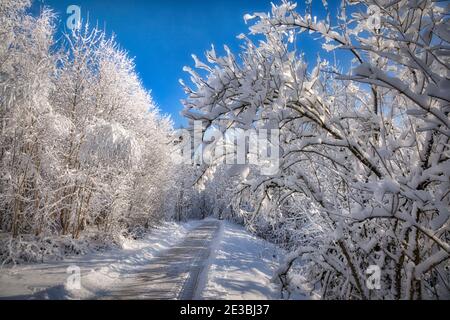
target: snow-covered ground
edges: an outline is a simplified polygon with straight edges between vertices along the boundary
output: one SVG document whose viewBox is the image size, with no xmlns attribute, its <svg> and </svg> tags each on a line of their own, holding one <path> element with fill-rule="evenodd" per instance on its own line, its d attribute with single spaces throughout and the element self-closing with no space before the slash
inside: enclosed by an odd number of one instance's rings
<svg viewBox="0 0 450 320">
<path fill-rule="evenodd" d="M 123 243 L 123 248 L 94 253 L 78 257 L 71 257 L 62 261 L 40 264 L 19 265 L 14 267 L 4 267 L 0 269 L 0 299 L 89 299 L 94 298 L 109 288 L 117 285 L 121 281 L 120 277 L 148 264 L 154 257 L 159 255 L 172 246 L 183 239 L 189 231 L 199 225 L 199 220 L 183 224 L 179 224 L 172 222 L 167 222 L 156 228 L 142 240 L 129 240 Z M 75 266 L 80 268 L 81 274 L 81 289 L 70 286 L 72 282 L 69 278 L 71 270 L 67 268 Z"/>
<path fill-rule="evenodd" d="M 274 273 L 283 257 L 283 252 L 274 245 L 254 236 L 249 233 L 242 227 L 229 222 L 223 221 L 213 252 L 208 261 L 209 267 L 205 269 L 200 281 L 204 281 L 199 289 L 198 298 L 205 299 L 280 299 L 280 292 L 271 281 Z"/>
<path fill-rule="evenodd" d="M 165 260 L 173 262 L 173 254 L 183 247 L 186 254 L 188 239 L 200 232 L 201 227 L 208 223 L 203 221 L 195 221 L 184 224 L 165 223 L 141 240 L 129 241 L 125 242 L 122 249 L 116 249 L 67 259 L 63 261 L 43 264 L 33 264 L 0 268 L 0 299 L 86 299 L 107 298 L 115 290 L 115 297 L 123 298 L 120 290 L 129 286 L 130 275 L 156 272 L 150 267 L 160 265 L 166 256 L 171 258 Z M 219 231 L 211 234 L 211 239 L 206 246 L 210 254 L 198 263 L 200 272 L 195 278 L 193 298 L 198 299 L 281 299 L 280 290 L 270 281 L 285 253 L 274 245 L 252 235 L 242 227 L 229 222 L 214 220 L 214 224 L 219 226 Z M 167 265 L 156 275 L 162 286 L 166 285 L 163 277 L 180 268 L 172 263 Z M 79 267 L 81 272 L 81 288 L 74 287 L 70 271 L 71 266 Z M 135 279 L 130 283 L 143 282 Z M 161 285 L 156 282 L 152 287 Z M 172 281 L 167 276 L 167 282 Z M 182 287 L 182 281 L 178 281 Z"/>
</svg>

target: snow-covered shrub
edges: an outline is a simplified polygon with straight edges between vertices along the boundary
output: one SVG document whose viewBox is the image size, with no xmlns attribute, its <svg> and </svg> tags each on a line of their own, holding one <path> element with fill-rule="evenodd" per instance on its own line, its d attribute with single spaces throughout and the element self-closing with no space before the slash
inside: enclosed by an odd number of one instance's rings
<svg viewBox="0 0 450 320">
<path fill-rule="evenodd" d="M 0 257 L 1 265 L 6 264 L 14 264 L 42 262 L 61 260 L 68 256 L 83 255 L 93 251 L 101 251 L 115 247 L 123 247 L 124 237 L 119 234 L 104 233 L 91 230 L 82 234 L 79 239 L 75 239 L 70 235 L 65 236 L 43 235 L 38 236 L 26 234 L 14 238 L 6 235 L 0 238 Z M 125 238 L 135 238 L 131 235 L 127 234 Z"/>
</svg>

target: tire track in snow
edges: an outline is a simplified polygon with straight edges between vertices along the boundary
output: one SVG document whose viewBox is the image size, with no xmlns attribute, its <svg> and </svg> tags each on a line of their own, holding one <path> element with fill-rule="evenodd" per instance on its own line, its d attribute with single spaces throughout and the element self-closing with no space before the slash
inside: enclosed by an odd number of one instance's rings
<svg viewBox="0 0 450 320">
<path fill-rule="evenodd" d="M 222 229 L 222 223 L 219 221 L 212 221 L 215 222 L 216 229 L 211 233 L 209 237 L 205 239 L 203 243 L 205 250 L 202 250 L 194 260 L 191 271 L 188 276 L 179 294 L 178 299 L 183 300 L 198 300 L 201 296 L 201 292 L 204 288 L 206 284 L 208 271 L 218 243 L 220 241 Z"/>
</svg>

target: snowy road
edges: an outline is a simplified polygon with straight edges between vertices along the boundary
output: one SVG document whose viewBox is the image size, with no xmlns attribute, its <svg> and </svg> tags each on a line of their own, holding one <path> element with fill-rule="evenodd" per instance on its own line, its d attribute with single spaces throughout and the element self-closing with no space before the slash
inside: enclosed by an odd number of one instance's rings
<svg viewBox="0 0 450 320">
<path fill-rule="evenodd" d="M 205 267 L 207 267 L 206 262 L 211 253 L 211 247 L 212 243 L 220 229 L 220 221 L 206 221 L 191 231 L 182 242 L 166 251 L 159 257 L 154 260 L 152 264 L 136 273 L 130 275 L 121 281 L 121 285 L 113 290 L 104 293 L 97 298 L 101 299 L 193 299 L 199 284 L 199 277 Z"/>
<path fill-rule="evenodd" d="M 0 269 L 0 299 L 173 299 L 275 299 L 280 298 L 278 288 L 270 281 L 283 253 L 275 246 L 250 234 L 242 227 L 228 222 L 211 219 L 200 221 L 193 221 L 185 224 L 167 223 L 153 230 L 145 239 L 128 242 L 123 248 L 77 257 L 68 258 L 62 261 L 26 265 Z M 81 288 L 68 287 L 68 277 L 67 268 L 74 265 L 79 267 L 81 272 Z"/>
</svg>

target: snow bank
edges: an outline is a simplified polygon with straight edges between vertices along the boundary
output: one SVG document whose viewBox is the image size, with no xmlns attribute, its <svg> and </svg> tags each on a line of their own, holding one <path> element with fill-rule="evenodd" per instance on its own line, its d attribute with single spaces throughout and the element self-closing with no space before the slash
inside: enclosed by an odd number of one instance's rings
<svg viewBox="0 0 450 320">
<path fill-rule="evenodd" d="M 215 246 L 215 252 L 210 256 L 209 263 L 209 270 L 202 276 L 206 278 L 200 281 L 205 283 L 198 298 L 203 299 L 224 299 L 228 300 L 235 299 L 239 300 L 242 299 L 246 300 L 255 299 L 261 300 L 274 299 L 280 299 L 281 295 L 280 290 L 271 280 L 280 263 L 284 258 L 284 253 L 280 248 L 249 233 L 243 227 L 224 221 Z"/>
</svg>

